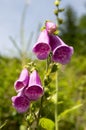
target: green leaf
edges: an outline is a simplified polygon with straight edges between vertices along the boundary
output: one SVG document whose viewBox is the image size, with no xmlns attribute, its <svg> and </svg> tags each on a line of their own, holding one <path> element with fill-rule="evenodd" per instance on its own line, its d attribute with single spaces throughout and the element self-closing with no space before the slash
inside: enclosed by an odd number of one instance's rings
<svg viewBox="0 0 86 130">
<path fill-rule="evenodd" d="M 54 33 L 54 35 L 58 35 L 60 32 L 60 30 L 56 30 Z"/>
<path fill-rule="evenodd" d="M 8 121 L 7 120 L 0 126 L 0 130 L 1 129 L 6 125 Z"/>
<path fill-rule="evenodd" d="M 53 121 L 47 118 L 41 118 L 39 122 L 39 126 L 41 130 L 43 129 L 44 130 L 54 130 L 54 128 L 55 126 Z"/>
<path fill-rule="evenodd" d="M 78 104 L 78 105 L 71 107 L 73 108 L 68 109 L 61 113 L 58 117 L 58 121 L 60 121 L 63 117 L 64 119 L 65 115 L 77 109 L 83 105 L 84 104 Z"/>
</svg>

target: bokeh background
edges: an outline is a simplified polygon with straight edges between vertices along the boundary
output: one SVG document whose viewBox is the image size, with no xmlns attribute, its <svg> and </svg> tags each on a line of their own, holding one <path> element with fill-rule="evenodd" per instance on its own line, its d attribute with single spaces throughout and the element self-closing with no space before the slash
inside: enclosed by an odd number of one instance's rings
<svg viewBox="0 0 86 130">
<path fill-rule="evenodd" d="M 55 22 L 56 22 L 56 18 L 53 12 L 54 12 L 55 7 L 54 2 L 54 0 L 19 0 L 1 0 L 0 3 L 0 54 L 9 55 L 9 56 L 13 56 L 17 55 L 16 50 L 10 41 L 9 37 L 12 36 L 18 41 L 18 44 L 20 44 L 20 33 L 21 23 L 22 15 L 26 2 L 28 6 L 26 10 L 25 22 L 24 26 L 25 36 L 26 41 L 30 36 L 31 32 L 35 32 L 34 33 L 35 36 L 37 32 L 39 28 L 39 24 L 43 24 L 45 21 L 46 20 L 51 20 Z M 65 8 L 65 11 L 59 15 L 63 18 L 65 17 L 65 13 L 67 9 L 67 6 L 71 6 L 75 12 L 74 13 L 76 14 L 77 24 L 78 22 L 78 18 L 79 18 L 86 13 L 86 1 L 84 0 L 71 0 L 73 1 L 67 0 L 62 0 L 60 6 L 61 8 Z M 33 37 L 33 45 L 35 41 L 35 37 L 34 35 Z"/>
<path fill-rule="evenodd" d="M 45 67 L 44 62 L 37 61 L 34 57 L 31 50 L 36 41 L 37 37 L 39 33 L 40 29 L 46 20 L 50 20 L 56 23 L 56 18 L 54 12 L 55 9 L 54 0 L 26 0 L 28 1 L 22 0 L 1 0 L 0 3 L 0 126 L 4 123 L 4 127 L 0 128 L 2 130 L 27 130 L 27 122 L 24 114 L 18 114 L 14 108 L 12 107 L 11 98 L 14 95 L 16 95 L 16 93 L 13 86 L 16 79 L 17 79 L 20 72 L 22 68 L 23 62 L 27 63 L 34 59 L 37 63 L 39 70 L 40 76 L 43 77 Z M 59 17 L 63 18 L 63 24 L 59 27 L 60 31 L 60 36 L 66 44 L 73 46 L 75 51 L 70 63 L 68 65 L 60 67 L 62 68 L 59 71 L 59 102 L 63 102 L 58 105 L 58 113 L 64 112 L 65 110 L 69 110 L 69 113 L 65 112 L 63 117 L 59 122 L 59 130 L 86 130 L 86 0 L 71 0 L 73 1 L 66 0 L 62 0 L 59 8 L 65 8 L 64 12 L 59 15 Z M 45 105 L 43 112 L 43 116 L 54 120 L 53 102 L 48 105 L 50 106 Z M 69 109 L 78 104 L 83 104 L 82 107 L 72 111 Z M 54 87 L 53 81 L 50 85 Z"/>
</svg>

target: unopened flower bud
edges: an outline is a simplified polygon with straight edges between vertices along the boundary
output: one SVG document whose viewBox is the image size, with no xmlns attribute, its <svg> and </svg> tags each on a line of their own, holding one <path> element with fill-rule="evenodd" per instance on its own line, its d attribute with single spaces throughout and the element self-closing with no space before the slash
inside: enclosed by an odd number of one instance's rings
<svg viewBox="0 0 86 130">
<path fill-rule="evenodd" d="M 58 19 L 59 24 L 62 24 L 63 23 L 63 19 L 59 18 Z"/>
<path fill-rule="evenodd" d="M 57 17 L 58 13 L 58 10 L 56 9 L 55 8 L 54 13 Z"/>
<path fill-rule="evenodd" d="M 57 29 L 57 28 L 56 24 L 50 21 L 47 21 L 45 24 L 46 29 L 49 34 L 53 34 Z"/>
<path fill-rule="evenodd" d="M 57 0 L 53 3 L 57 6 L 59 6 L 60 2 L 60 1 Z"/>
</svg>

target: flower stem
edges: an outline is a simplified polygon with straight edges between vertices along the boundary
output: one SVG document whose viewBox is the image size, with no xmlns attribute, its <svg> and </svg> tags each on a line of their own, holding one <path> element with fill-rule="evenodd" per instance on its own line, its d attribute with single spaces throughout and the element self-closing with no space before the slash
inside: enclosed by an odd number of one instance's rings
<svg viewBox="0 0 86 130">
<path fill-rule="evenodd" d="M 48 59 L 47 57 L 46 64 L 46 74 L 48 72 L 49 62 L 48 64 Z"/>
<path fill-rule="evenodd" d="M 55 130 L 58 130 L 58 119 L 57 121 L 58 113 L 58 72 L 56 70 L 56 97 L 55 110 Z"/>
<path fill-rule="evenodd" d="M 37 128 L 38 128 L 40 116 L 41 116 L 41 112 L 43 100 L 43 95 L 41 98 L 41 102 L 38 115 L 37 122 Z"/>
</svg>

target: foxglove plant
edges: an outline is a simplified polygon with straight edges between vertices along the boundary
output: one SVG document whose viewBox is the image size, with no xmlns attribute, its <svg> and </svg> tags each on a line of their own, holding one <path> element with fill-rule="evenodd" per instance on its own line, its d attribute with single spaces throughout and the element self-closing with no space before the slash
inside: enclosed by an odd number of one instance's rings
<svg viewBox="0 0 86 130">
<path fill-rule="evenodd" d="M 55 114 L 55 130 L 58 130 L 58 120 L 57 118 L 58 114 L 58 110 L 57 106 L 58 102 L 58 82 L 57 63 L 59 63 L 63 65 L 68 63 L 70 61 L 71 57 L 73 54 L 73 47 L 71 46 L 66 45 L 61 39 L 60 37 L 55 35 L 55 33 L 57 30 L 57 25 L 50 21 L 46 21 L 44 30 L 42 30 L 39 36 L 37 41 L 34 46 L 32 50 L 33 52 L 39 60 L 46 60 L 46 73 L 44 79 L 44 83 L 43 87 L 37 69 L 36 71 L 36 66 L 35 69 L 33 63 L 32 66 L 28 64 L 28 69 L 29 67 L 30 73 L 25 67 L 21 72 L 19 78 L 15 81 L 14 86 L 15 89 L 18 94 L 17 95 L 12 97 L 12 104 L 16 110 L 20 113 L 23 113 L 28 111 L 28 109 L 30 109 L 34 116 L 33 121 L 31 116 L 32 123 L 31 121 L 31 125 L 33 124 L 35 127 L 34 130 L 39 128 L 39 122 L 41 117 L 42 119 L 42 109 L 44 101 L 44 99 L 49 100 L 50 97 L 46 96 L 46 90 L 50 82 L 49 78 L 52 72 L 54 72 L 56 75 L 56 89 L 55 93 L 56 95 Z M 40 100 L 39 99 L 40 104 L 39 109 L 35 111 L 35 107 L 33 107 L 34 102 L 38 101 L 39 98 Z M 60 2 L 56 2 L 56 6 L 58 7 L 59 3 Z M 49 77 L 47 78 L 46 79 L 46 85 L 45 82 L 45 77 Z M 35 121 L 36 125 L 36 126 L 34 124 Z M 54 130 L 54 126 L 53 124 L 53 128 Z M 58 13 L 57 11 L 56 16 Z M 54 69 L 51 68 L 54 67 Z M 32 114 L 31 112 L 30 116 Z M 31 126 L 30 127 L 32 130 Z M 45 90 L 44 88 L 45 86 Z"/>
<path fill-rule="evenodd" d="M 54 62 L 57 63 L 59 63 L 63 65 L 68 63 L 70 61 L 71 57 L 73 54 L 73 47 L 71 46 L 66 45 L 61 39 L 59 36 L 57 36 L 54 34 L 57 28 L 57 27 L 54 23 L 50 22 L 46 22 L 45 25 L 45 29 L 41 31 L 43 32 L 40 33 L 44 33 L 45 30 L 47 32 L 47 36 L 49 40 L 48 43 L 49 47 L 50 45 L 51 50 L 50 50 L 48 55 L 41 59 L 43 60 L 47 59 L 47 73 L 49 73 L 48 71 L 50 64 L 53 64 L 55 66 Z M 57 110 L 58 96 L 58 79 L 57 66 L 54 72 L 56 72 L 56 97 L 55 112 L 55 126 L 56 130 L 58 130 L 57 116 L 58 114 Z M 46 54 L 46 50 L 47 50 L 46 46 L 43 47 L 46 49 L 43 49 L 43 54 Z M 44 41 L 44 44 L 46 40 L 45 38 L 41 37 L 41 42 L 42 41 Z M 37 53 L 35 53 L 37 57 L 39 59 L 37 54 L 40 54 L 38 53 L 36 54 Z M 41 101 L 41 105 L 43 101 L 43 100 L 42 98 Z M 41 48 L 40 50 L 40 53 L 42 52 Z M 51 60 L 48 62 L 48 61 L 50 58 Z M 33 47 L 33 51 L 34 53 L 34 49 Z M 39 115 L 38 117 L 40 117 Z M 43 38 L 43 40 L 42 39 Z"/>
<path fill-rule="evenodd" d="M 35 119 L 36 121 L 36 128 L 40 127 L 39 126 L 39 122 L 40 118 L 42 115 L 41 109 L 44 101 L 43 101 L 45 94 L 44 88 L 45 87 L 48 87 L 45 85 L 44 87 L 42 86 L 41 82 L 40 77 L 36 68 L 35 69 L 32 63 L 32 66 L 29 67 L 30 72 L 29 73 L 27 68 L 24 68 L 21 72 L 19 77 L 18 80 L 15 81 L 14 86 L 15 89 L 18 94 L 17 95 L 12 97 L 12 104 L 14 107 L 18 112 L 19 113 L 24 113 L 31 109 L 33 109 L 29 107 L 32 106 L 33 102 L 36 102 L 39 98 L 41 102 L 39 110 L 37 113 L 39 114 L 37 115 L 33 118 L 33 123 Z M 57 27 L 56 27 L 54 23 L 51 22 L 47 23 L 49 22 L 45 23 L 45 28 L 40 34 L 37 42 L 33 48 L 33 51 L 39 60 L 45 60 L 46 58 L 47 62 L 50 58 L 51 59 L 50 61 L 46 63 L 47 68 L 45 77 L 46 76 L 48 72 L 48 77 L 51 73 L 52 72 L 47 69 L 51 69 L 50 67 L 51 63 L 55 68 L 55 64 L 59 63 L 63 65 L 63 64 L 67 64 L 70 60 L 73 53 L 73 47 L 66 45 L 60 38 L 60 37 L 55 35 L 54 32 L 55 32 Z M 57 103 L 55 106 L 55 124 L 56 130 L 58 130 L 57 115 Z M 56 72 L 56 93 L 58 93 L 57 73 L 57 72 L 57 66 L 56 69 L 53 71 Z M 58 96 L 56 96 L 56 101 L 58 104 Z M 46 83 L 48 83 L 47 85 L 49 84 L 49 81 Z M 46 79 L 48 80 L 50 79 Z M 44 82 L 45 83 L 45 79 Z M 45 89 L 46 91 L 46 88 Z"/>
<path fill-rule="evenodd" d="M 34 67 L 33 64 L 31 67 L 30 65 L 31 74 L 30 71 L 29 73 L 27 68 L 24 68 L 21 72 L 19 78 L 15 81 L 14 86 L 15 89 L 18 94 L 17 95 L 12 97 L 12 104 L 16 110 L 20 113 L 24 113 L 28 111 L 29 110 L 32 103 L 38 101 L 36 100 L 41 99 L 41 103 L 37 118 L 37 128 L 39 125 L 39 119 L 41 115 L 41 109 L 43 102 L 43 96 L 45 95 L 44 88 L 41 83 L 40 77 L 37 71 Z M 57 27 L 56 26 L 54 23 L 51 22 L 47 23 L 49 22 L 45 23 L 45 28 L 40 34 L 37 42 L 33 48 L 33 51 L 39 60 L 45 60 L 46 58 L 47 62 L 48 60 L 51 59 L 49 63 L 48 61 L 47 64 L 47 69 L 46 71 L 47 73 L 50 66 L 50 64 L 54 64 L 55 67 L 55 63 L 66 64 L 69 62 L 73 53 L 73 47 L 67 45 L 61 40 L 59 36 L 54 35 L 54 31 L 55 32 Z M 57 121 L 57 105 L 55 105 L 55 114 L 56 130 L 58 130 Z M 54 72 L 56 72 L 56 92 L 58 93 L 57 75 L 57 69 L 55 69 Z M 58 102 L 58 97 L 56 97 L 56 102 Z"/>
</svg>

